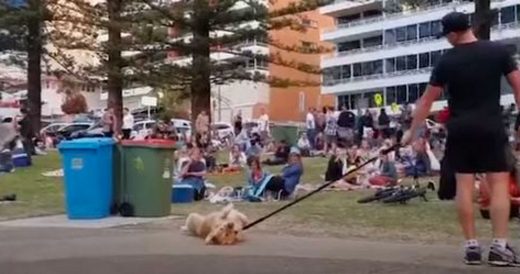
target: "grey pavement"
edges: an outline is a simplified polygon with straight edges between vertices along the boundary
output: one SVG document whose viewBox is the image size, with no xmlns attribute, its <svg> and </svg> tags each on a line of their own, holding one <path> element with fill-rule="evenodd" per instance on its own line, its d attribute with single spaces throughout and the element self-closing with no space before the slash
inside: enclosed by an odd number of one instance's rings
<svg viewBox="0 0 520 274">
<path fill-rule="evenodd" d="M 498 269 L 485 266 L 477 267 L 467 267 L 461 264 L 460 248 L 456 246 L 413 244 L 345 240 L 326 238 L 297 237 L 282 235 L 271 235 L 252 232 L 247 234 L 247 242 L 236 246 L 205 246 L 200 239 L 184 235 L 174 225 L 169 229 L 151 230 L 135 227 L 101 229 L 0 227 L 0 273 L 5 274 L 132 274 L 201 273 L 222 274 L 233 273 L 297 273 L 301 274 L 322 273 L 466 273 L 519 273 L 519 269 Z"/>
</svg>

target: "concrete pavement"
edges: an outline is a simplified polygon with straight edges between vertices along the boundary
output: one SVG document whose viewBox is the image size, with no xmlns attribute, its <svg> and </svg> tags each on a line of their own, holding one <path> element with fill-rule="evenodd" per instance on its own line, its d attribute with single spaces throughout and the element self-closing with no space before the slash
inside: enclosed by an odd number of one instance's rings
<svg viewBox="0 0 520 274">
<path fill-rule="evenodd" d="M 226 247 L 214 246 L 205 246 L 200 239 L 183 235 L 176 226 L 168 230 L 150 230 L 130 227 L 92 230 L 53 228 L 17 228 L 0 226 L 0 274 L 90 274 L 108 274 L 119 273 L 123 274 L 204 273 L 218 274 L 237 273 L 297 273 L 301 274 L 346 273 L 481 273 L 518 273 L 519 269 L 500 269 L 485 267 L 466 267 L 461 264 L 460 247 L 454 246 L 387 243 L 345 240 L 326 238 L 309 238 L 253 233 L 247 234 L 247 242 L 237 246 Z"/>
</svg>

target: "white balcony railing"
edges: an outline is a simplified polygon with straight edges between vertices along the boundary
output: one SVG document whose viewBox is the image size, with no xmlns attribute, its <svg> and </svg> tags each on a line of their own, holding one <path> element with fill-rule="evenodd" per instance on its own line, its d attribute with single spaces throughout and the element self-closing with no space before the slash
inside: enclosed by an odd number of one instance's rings
<svg viewBox="0 0 520 274">
<path fill-rule="evenodd" d="M 333 80 L 325 81 L 323 82 L 323 86 L 333 86 L 341 84 L 345 84 L 354 82 L 358 82 L 370 80 L 375 79 L 381 79 L 399 76 L 406 75 L 414 75 L 419 74 L 430 73 L 433 68 L 429 67 L 430 68 L 426 68 L 413 70 L 398 71 L 389 73 L 384 73 L 365 76 L 354 77 L 342 79 Z"/>
</svg>

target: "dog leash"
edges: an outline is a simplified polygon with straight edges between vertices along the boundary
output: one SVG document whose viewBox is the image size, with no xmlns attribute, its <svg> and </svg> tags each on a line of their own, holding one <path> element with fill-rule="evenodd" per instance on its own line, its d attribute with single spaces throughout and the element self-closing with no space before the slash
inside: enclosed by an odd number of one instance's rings
<svg viewBox="0 0 520 274">
<path fill-rule="evenodd" d="M 310 192 L 303 196 L 298 198 L 291 202 L 268 214 L 250 223 L 243 228 L 244 231 L 260 223 L 282 211 L 294 205 L 315 194 L 335 183 L 337 181 L 331 181 L 322 185 L 318 188 Z M 379 156 L 376 156 L 366 161 L 357 167 L 349 171 L 342 176 L 342 178 L 346 177 L 358 171 L 362 168 L 371 163 L 377 160 Z M 383 156 L 395 150 L 400 147 L 400 144 L 396 144 L 391 147 L 386 149 L 385 149 L 380 152 Z"/>
</svg>

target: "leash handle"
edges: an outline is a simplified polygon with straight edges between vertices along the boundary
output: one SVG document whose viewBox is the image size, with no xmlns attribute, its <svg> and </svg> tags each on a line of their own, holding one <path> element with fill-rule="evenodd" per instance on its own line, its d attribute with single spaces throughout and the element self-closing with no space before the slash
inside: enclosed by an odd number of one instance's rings
<svg viewBox="0 0 520 274">
<path fill-rule="evenodd" d="M 335 183 L 337 181 L 331 181 L 322 185 L 316 189 L 310 192 L 305 195 L 298 198 L 289 203 L 270 213 L 250 223 L 243 228 L 244 231 L 260 223 L 282 211 L 319 192 L 322 190 Z M 356 172 L 365 166 L 377 160 L 378 156 L 376 156 L 366 161 L 362 164 L 343 175 L 342 178 L 350 175 L 355 172 Z M 396 149 L 400 147 L 398 143 L 389 148 L 382 150 L 381 154 L 385 155 Z"/>
</svg>

